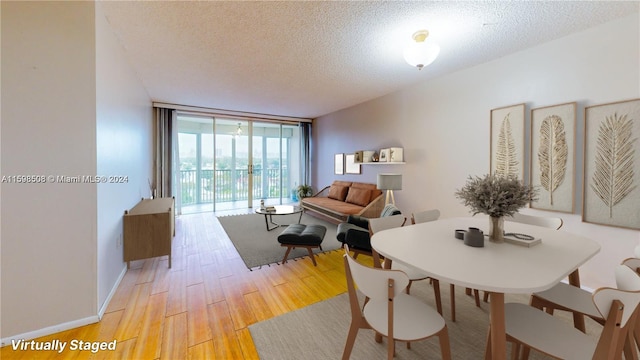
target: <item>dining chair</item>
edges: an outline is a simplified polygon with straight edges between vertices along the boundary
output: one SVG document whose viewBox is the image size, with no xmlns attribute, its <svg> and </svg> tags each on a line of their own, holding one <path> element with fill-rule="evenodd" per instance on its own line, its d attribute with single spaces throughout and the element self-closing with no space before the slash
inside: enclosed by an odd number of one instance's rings
<svg viewBox="0 0 640 360">
<path fill-rule="evenodd" d="M 518 213 L 514 213 L 511 217 L 508 216 L 504 218 L 505 221 L 509 222 L 515 222 L 533 225 L 559 230 L 563 226 L 563 222 L 562 218 L 556 217 L 546 217 L 530 215 Z"/>
<path fill-rule="evenodd" d="M 404 226 L 406 222 L 406 217 L 400 214 L 396 215 L 392 215 L 383 217 L 375 218 L 368 219 L 368 223 L 369 239 L 376 233 L 383 230 L 395 228 Z M 374 267 L 382 267 L 380 255 L 372 248 L 371 252 L 373 257 L 373 261 Z M 356 255 L 354 252 L 354 258 Z"/>
<path fill-rule="evenodd" d="M 387 354 L 389 360 L 394 359 L 395 349 L 395 341 L 411 342 L 438 336 L 443 360 L 451 359 L 451 354 L 448 330 L 444 318 L 422 300 L 403 292 L 409 281 L 408 276 L 402 271 L 369 267 L 358 262 L 349 254 L 348 245 L 345 249 L 344 262 L 351 312 L 351 323 L 342 358 L 346 360 L 350 358 L 359 329 L 372 329 L 377 333 L 387 337 Z M 368 299 L 361 309 L 356 286 Z"/>
<path fill-rule="evenodd" d="M 587 316 L 600 324 L 604 326 L 605 320 L 592 301 L 592 293 L 587 290 L 561 282 L 551 289 L 541 293 L 532 294 L 530 305 L 541 310 L 545 310 L 548 314 L 553 315 L 555 310 L 566 311 L 583 316 Z M 626 359 L 638 359 L 635 348 L 640 345 L 640 316 L 637 317 L 635 324 L 628 335 L 630 335 L 624 349 Z M 640 276 L 640 258 L 626 258 L 621 264 L 632 270 L 632 272 L 622 271 L 617 267 L 616 272 L 623 272 L 618 276 L 636 277 Z M 621 290 L 640 290 L 629 287 L 629 284 L 633 285 L 632 281 L 628 279 L 618 285 Z M 574 322 L 574 327 L 579 330 L 584 332 L 586 330 Z"/>
<path fill-rule="evenodd" d="M 410 281 L 406 288 L 406 293 L 410 295 L 410 289 L 413 282 L 429 278 L 427 274 L 418 269 L 401 264 L 397 262 L 393 262 L 389 259 L 385 259 L 386 265 L 388 266 L 384 266 L 381 261 L 381 258 L 373 248 L 372 253 L 374 254 L 373 259 L 374 267 L 386 267 L 387 269 L 400 270 L 404 272 L 408 275 Z M 378 232 L 385 230 L 404 226 L 406 219 L 402 214 L 378 218 L 369 219 L 369 226 L 370 236 Z M 437 310 L 442 316 L 442 306 L 441 301 L 440 290 L 439 286 L 434 286 L 434 290 Z"/>
<path fill-rule="evenodd" d="M 553 229 L 558 230 L 563 226 L 563 222 L 562 218 L 556 217 L 546 217 L 530 215 L 518 213 L 514 213 L 512 216 L 508 216 L 504 218 L 506 222 L 515 222 L 532 225 L 544 227 Z M 488 297 L 489 295 L 486 291 L 483 296 L 483 301 L 488 303 Z M 476 297 L 478 296 L 476 293 Z"/>
<path fill-rule="evenodd" d="M 637 308 L 640 301 L 640 278 L 628 267 L 620 264 L 615 270 L 618 289 L 610 288 L 600 288 L 593 293 L 592 300 L 601 317 L 605 319 L 603 329 L 597 342 L 592 337 L 572 327 L 568 326 L 566 322 L 545 312 L 521 303 L 505 303 L 505 330 L 508 341 L 513 343 L 512 350 L 512 359 L 518 358 L 522 346 L 522 359 L 527 359 L 531 348 L 558 359 L 605 359 L 610 360 L 621 359 L 624 345 L 631 326 L 635 324 L 638 313 Z M 487 346 L 485 355 L 491 358 L 491 348 Z"/>
<path fill-rule="evenodd" d="M 433 209 L 429 210 L 426 210 L 418 212 L 412 213 L 411 220 L 412 224 L 415 224 L 428 222 L 437 220 L 440 216 L 441 212 L 437 209 Z"/>
<path fill-rule="evenodd" d="M 439 219 L 441 212 L 437 209 L 429 209 L 431 210 L 426 210 L 412 213 L 411 218 L 411 224 L 417 224 L 434 221 Z M 432 278 L 427 276 L 426 278 L 414 279 L 417 280 L 429 279 L 432 286 L 433 286 L 437 310 L 442 316 L 442 306 L 439 279 Z M 455 299 L 453 295 L 454 293 L 454 285 L 450 283 L 451 298 L 450 302 L 451 306 L 451 313 L 452 321 L 455 321 Z"/>
</svg>

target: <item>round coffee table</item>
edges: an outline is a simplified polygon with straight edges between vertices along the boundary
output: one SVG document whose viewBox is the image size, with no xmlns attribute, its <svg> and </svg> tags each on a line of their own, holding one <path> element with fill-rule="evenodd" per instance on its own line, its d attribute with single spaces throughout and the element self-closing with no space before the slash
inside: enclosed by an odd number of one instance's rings
<svg viewBox="0 0 640 360">
<path fill-rule="evenodd" d="M 273 211 L 267 211 L 270 207 L 268 206 L 263 209 L 259 208 L 254 209 L 256 214 L 264 215 L 266 227 L 268 231 L 270 231 L 282 226 L 287 226 L 290 224 L 279 224 L 274 222 L 272 217 L 275 215 L 285 215 L 300 214 L 299 218 L 297 223 L 299 224 L 301 220 L 303 210 L 300 206 L 284 205 L 275 205 Z"/>
</svg>

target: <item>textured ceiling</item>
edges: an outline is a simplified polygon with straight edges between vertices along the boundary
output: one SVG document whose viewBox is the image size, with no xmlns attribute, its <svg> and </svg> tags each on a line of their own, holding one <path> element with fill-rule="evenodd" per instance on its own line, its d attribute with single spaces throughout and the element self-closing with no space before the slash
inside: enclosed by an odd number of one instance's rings
<svg viewBox="0 0 640 360">
<path fill-rule="evenodd" d="M 104 1 L 98 3 L 126 52 L 127 57 L 154 101 L 274 115 L 313 118 L 390 93 L 407 86 L 479 64 L 639 11 L 640 2 L 582 1 L 578 2 L 432 1 L 169 1 Z M 421 71 L 406 64 L 402 57 L 403 46 L 415 31 L 424 27 L 431 32 L 429 39 L 439 42 L 442 51 L 435 62 Z"/>
</svg>

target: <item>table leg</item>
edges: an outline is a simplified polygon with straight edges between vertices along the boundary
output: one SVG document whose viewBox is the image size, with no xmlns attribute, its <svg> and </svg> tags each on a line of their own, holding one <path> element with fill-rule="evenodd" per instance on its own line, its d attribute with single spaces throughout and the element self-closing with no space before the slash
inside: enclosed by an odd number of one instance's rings
<svg viewBox="0 0 640 360">
<path fill-rule="evenodd" d="M 491 344 L 487 344 L 487 346 L 491 346 L 491 360 L 506 360 L 506 344 L 505 321 L 504 294 L 491 292 L 490 295 L 490 332 Z"/>
<path fill-rule="evenodd" d="M 300 212 L 299 219 L 298 220 L 298 224 L 300 224 L 301 220 L 301 219 L 303 212 Z"/>
<path fill-rule="evenodd" d="M 574 323 L 574 327 L 578 329 L 583 332 L 585 332 L 585 324 L 584 315 L 574 312 L 573 315 Z M 581 286 L 580 283 L 579 272 L 577 268 L 576 270 L 571 273 L 568 277 L 569 281 L 570 284 L 579 288 Z"/>
<path fill-rule="evenodd" d="M 279 227 L 279 225 L 274 223 L 273 223 L 272 219 L 271 214 L 264 214 L 267 231 L 271 231 Z M 269 226 L 269 222 L 270 222 L 276 226 L 271 227 Z"/>
</svg>

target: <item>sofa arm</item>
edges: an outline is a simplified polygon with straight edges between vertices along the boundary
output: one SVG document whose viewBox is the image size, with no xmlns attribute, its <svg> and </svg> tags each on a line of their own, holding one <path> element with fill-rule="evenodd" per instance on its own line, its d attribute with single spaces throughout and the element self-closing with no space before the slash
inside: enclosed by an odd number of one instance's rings
<svg viewBox="0 0 640 360">
<path fill-rule="evenodd" d="M 367 230 L 368 230 L 369 226 L 369 220 L 366 218 L 361 216 L 355 215 L 349 215 L 347 219 L 347 223 L 348 223 L 358 226 Z"/>
</svg>

